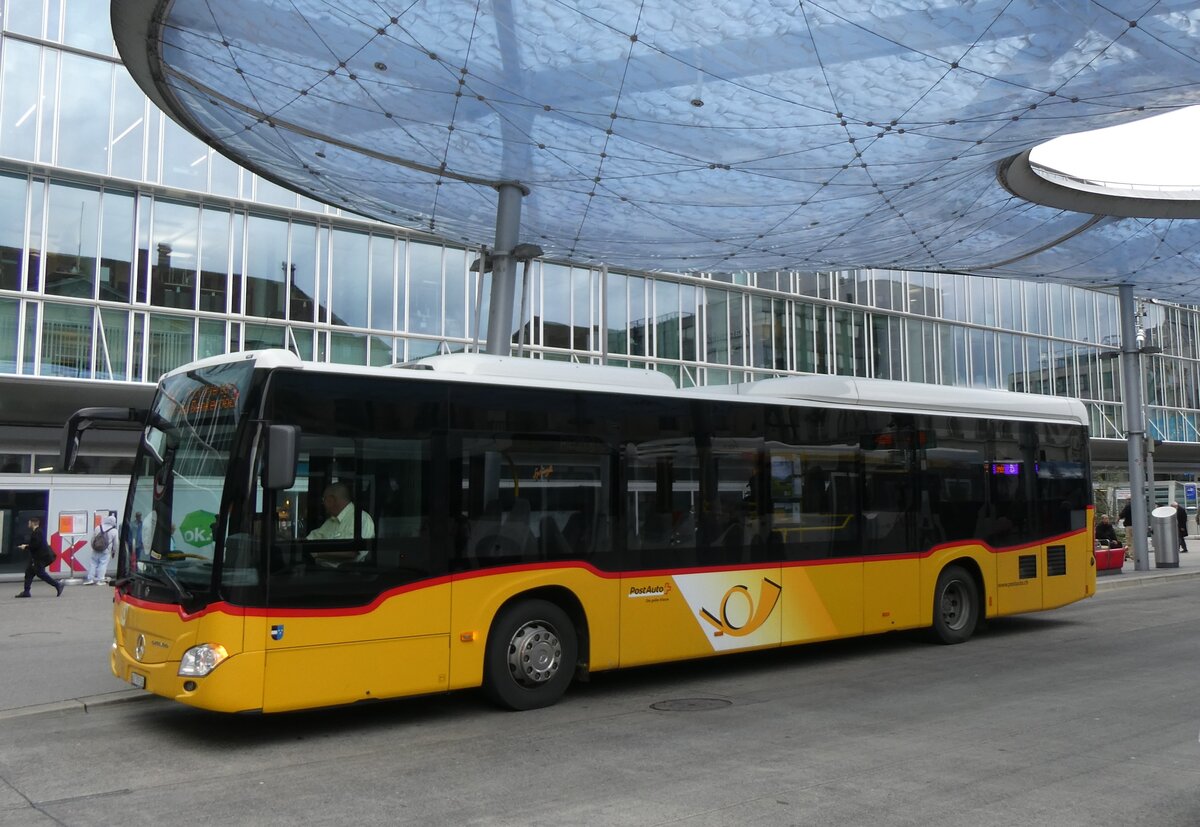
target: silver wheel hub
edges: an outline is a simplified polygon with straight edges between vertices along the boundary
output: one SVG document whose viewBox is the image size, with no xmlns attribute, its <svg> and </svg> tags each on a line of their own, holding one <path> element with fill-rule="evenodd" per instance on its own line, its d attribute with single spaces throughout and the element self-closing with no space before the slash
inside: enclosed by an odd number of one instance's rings
<svg viewBox="0 0 1200 827">
<path fill-rule="evenodd" d="M 555 628 L 544 621 L 534 620 L 523 625 L 514 633 L 508 648 L 508 666 L 511 675 L 518 684 L 528 687 L 540 685 L 554 677 L 562 666 L 562 645 Z"/>
<path fill-rule="evenodd" d="M 957 631 L 965 624 L 969 608 L 968 603 L 968 598 L 961 584 L 957 582 L 950 582 L 941 594 L 941 613 L 944 624 L 949 628 Z"/>
</svg>

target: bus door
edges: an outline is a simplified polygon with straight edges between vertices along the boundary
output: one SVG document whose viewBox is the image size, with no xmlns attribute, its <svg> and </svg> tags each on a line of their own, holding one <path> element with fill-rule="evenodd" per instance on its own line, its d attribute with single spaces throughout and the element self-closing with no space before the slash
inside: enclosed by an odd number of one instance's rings
<svg viewBox="0 0 1200 827">
<path fill-rule="evenodd" d="M 783 613 L 779 542 L 771 537 L 766 457 L 760 439 L 712 439 L 711 447 L 683 437 L 632 444 L 626 449 L 628 480 L 626 510 L 628 563 L 621 590 L 621 666 L 685 658 L 779 644 Z"/>
<path fill-rule="evenodd" d="M 861 496 L 856 447 L 849 444 L 808 445 L 783 444 L 770 446 L 770 468 L 774 534 L 781 540 L 784 563 L 782 584 L 785 594 L 782 642 L 786 644 L 829 639 L 863 633 L 863 585 L 864 567 L 860 553 L 864 519 L 859 506 Z"/>
<path fill-rule="evenodd" d="M 431 519 L 438 491 L 445 487 L 445 475 L 432 460 L 432 438 L 341 437 L 305 431 L 301 435 L 297 478 L 290 490 L 266 493 L 261 516 L 267 525 L 267 605 L 264 710 L 272 711 L 445 690 L 448 685 L 450 591 L 444 555 L 434 554 L 438 521 Z"/>
</svg>

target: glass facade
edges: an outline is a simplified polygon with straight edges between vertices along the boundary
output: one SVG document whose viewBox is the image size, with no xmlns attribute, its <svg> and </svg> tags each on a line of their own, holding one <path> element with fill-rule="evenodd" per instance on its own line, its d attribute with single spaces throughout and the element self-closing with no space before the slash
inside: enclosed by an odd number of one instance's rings
<svg viewBox="0 0 1200 827">
<path fill-rule="evenodd" d="M 138 90 L 114 55 L 105 4 L 87 0 L 5 0 L 0 48 L 0 374 L 155 382 L 162 373 L 195 358 L 258 347 L 289 347 L 307 359 L 349 364 L 387 364 L 435 353 L 469 350 L 486 341 L 490 277 L 470 271 L 479 251 L 363 219 L 282 189 L 230 163 L 157 111 Z M 629 273 L 534 260 L 513 312 L 513 349 L 539 358 L 596 362 L 660 370 L 681 385 L 722 384 L 793 373 L 819 373 L 1004 389 L 1083 398 L 1092 412 L 1093 437 L 1120 439 L 1124 433 L 1119 360 L 1109 358 L 1120 344 L 1117 296 L 1045 283 L 895 271 L 713 273 L 697 275 Z M 1142 319 L 1150 343 L 1163 347 L 1146 372 L 1150 436 L 1171 441 L 1200 442 L 1200 314 L 1191 308 L 1146 303 Z"/>
</svg>

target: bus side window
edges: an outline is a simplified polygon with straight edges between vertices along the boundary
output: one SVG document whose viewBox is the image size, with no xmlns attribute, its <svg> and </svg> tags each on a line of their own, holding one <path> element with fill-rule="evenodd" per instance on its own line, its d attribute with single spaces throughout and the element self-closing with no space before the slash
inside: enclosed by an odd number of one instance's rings
<svg viewBox="0 0 1200 827">
<path fill-rule="evenodd" d="M 502 439 L 465 437 L 462 441 L 462 507 L 455 545 L 456 567 L 466 569 L 523 562 L 594 558 L 610 551 L 609 536 L 612 452 L 600 442 L 576 436 L 547 435 L 543 437 L 517 437 Z"/>
<path fill-rule="evenodd" d="M 689 565 L 696 563 L 697 529 L 697 514 L 699 506 L 699 462 L 694 440 L 690 438 L 674 438 L 631 444 L 626 449 L 628 484 L 627 517 L 627 547 L 641 565 Z"/>
</svg>

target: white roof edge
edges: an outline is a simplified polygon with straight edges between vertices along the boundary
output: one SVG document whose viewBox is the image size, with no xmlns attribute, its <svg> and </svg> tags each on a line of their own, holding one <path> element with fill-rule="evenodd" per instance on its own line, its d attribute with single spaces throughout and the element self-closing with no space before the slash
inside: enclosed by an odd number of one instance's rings
<svg viewBox="0 0 1200 827">
<path fill-rule="evenodd" d="M 303 362 L 298 355 L 290 351 L 282 349 L 264 349 L 222 354 L 194 361 L 167 372 L 164 376 L 171 376 L 189 370 L 221 364 L 230 364 L 241 361 L 254 361 L 256 367 L 268 368 L 283 367 L 301 367 L 308 363 Z"/>
<path fill-rule="evenodd" d="M 734 385 L 693 387 L 680 390 L 667 375 L 652 370 L 482 354 L 448 354 L 426 357 L 408 365 L 447 375 L 499 383 L 508 380 L 551 387 L 588 387 L 602 390 L 717 397 L 728 396 L 753 397 L 755 401 L 808 402 L 832 406 L 851 406 L 885 410 L 957 414 L 986 417 L 1032 418 L 1089 425 L 1086 406 L 1078 399 L 996 390 L 827 375 L 812 375 L 772 378 Z M 281 367 L 380 376 L 404 366 L 376 367 L 305 362 L 292 352 L 280 348 L 212 356 L 169 371 L 168 376 L 198 367 L 252 360 L 259 368 Z"/>
<path fill-rule="evenodd" d="M 965 415 L 1034 418 L 1076 423 L 1087 426 L 1089 422 L 1086 406 L 1078 399 L 989 389 L 982 389 L 888 380 L 822 375 L 809 375 L 766 379 L 725 387 L 724 392 L 750 397 L 814 402 L 829 405 L 866 407 L 898 411 L 956 413 Z M 694 388 L 684 392 L 713 392 L 715 388 Z"/>
<path fill-rule="evenodd" d="M 520 380 L 659 393 L 676 391 L 676 386 L 668 376 L 657 371 L 620 367 L 483 354 L 447 354 L 422 358 L 411 365 L 426 366 L 437 372 L 482 378 Z"/>
</svg>

